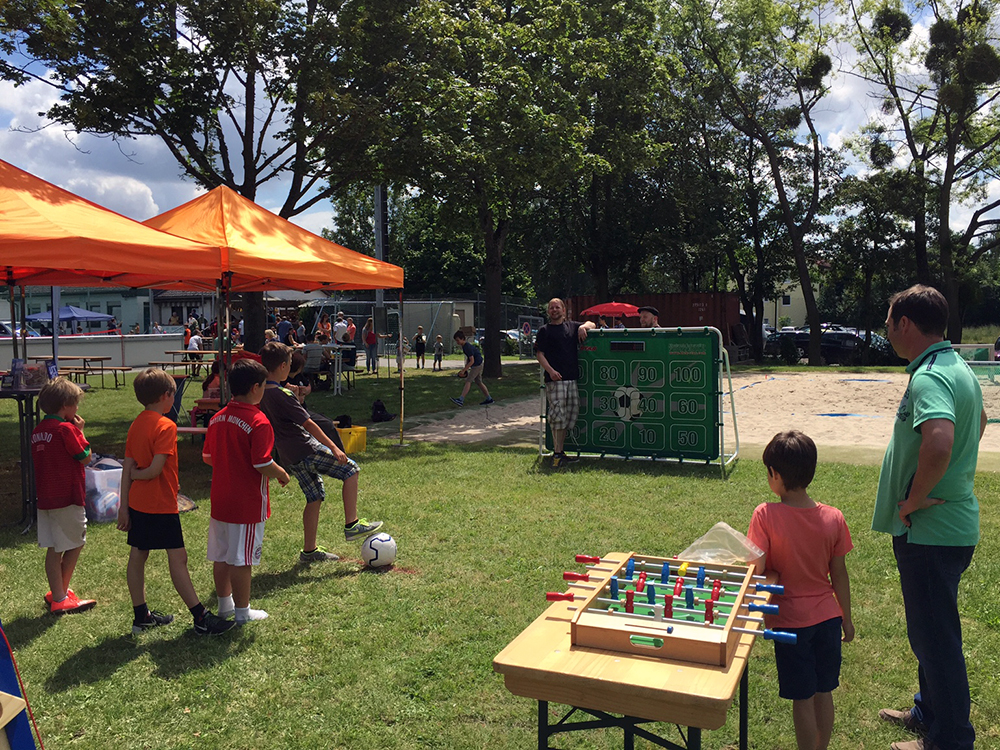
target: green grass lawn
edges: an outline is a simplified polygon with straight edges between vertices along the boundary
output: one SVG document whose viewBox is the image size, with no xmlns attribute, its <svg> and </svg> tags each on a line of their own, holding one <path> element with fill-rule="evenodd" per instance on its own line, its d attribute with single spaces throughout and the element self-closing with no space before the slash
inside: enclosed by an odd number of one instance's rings
<svg viewBox="0 0 1000 750">
<path fill-rule="evenodd" d="M 572 556 L 632 550 L 652 555 L 673 556 L 719 520 L 745 530 L 755 505 L 770 498 L 761 465 L 742 460 L 726 482 L 716 466 L 588 459 L 556 473 L 531 450 L 417 444 L 398 449 L 385 440 L 370 439 L 368 452 L 361 454 L 361 514 L 384 520 L 399 545 L 398 565 L 381 575 L 361 569 L 357 543 L 344 544 L 338 482 L 326 480 L 332 498 L 323 511 L 319 538 L 346 561 L 300 567 L 302 493 L 295 484 L 272 490 L 273 517 L 267 524 L 262 565 L 254 572 L 252 601 L 272 614 L 270 619 L 217 639 L 192 635 L 189 616 L 170 584 L 164 554 L 153 553 L 146 573 L 149 604 L 177 616 L 176 623 L 133 639 L 128 633 L 132 612 L 125 583 L 126 539 L 110 525 L 92 526 L 74 582 L 76 592 L 100 601 L 92 612 L 57 619 L 45 613 L 43 559 L 33 534 L 8 526 L 0 530 L 0 615 L 17 659 L 47 748 L 95 748 L 523 748 L 535 746 L 535 703 L 509 694 L 490 664 L 494 656 L 546 608 L 545 591 L 563 590 L 562 571 L 581 569 Z M 876 719 L 879 706 L 906 706 L 916 686 L 916 666 L 906 641 L 901 598 L 888 538 L 868 531 L 878 468 L 823 463 L 810 491 L 845 512 L 856 548 L 848 557 L 858 638 L 845 648 L 833 749 L 884 748 L 902 736 Z M 1000 747 L 1000 604 L 997 600 L 999 520 L 990 510 L 1000 490 L 997 474 L 980 473 L 976 486 L 984 508 L 981 544 L 962 586 L 961 603 L 979 747 Z M 758 640 L 750 664 L 750 747 L 773 750 L 795 748 L 789 703 L 779 700 L 770 644 Z M 200 461 L 200 443 L 181 441 L 181 489 L 201 506 L 182 517 L 194 583 L 207 605 L 215 607 L 210 564 L 205 560 L 210 472 Z M 129 391 L 95 390 L 82 403 L 89 437 L 99 451 L 121 453 L 128 424 L 138 409 Z M 460 381 L 445 375 L 407 372 L 407 410 L 447 410 Z M 317 400 L 321 411 L 367 415 L 372 398 L 398 398 L 398 381 L 362 377 L 351 395 Z M 0 444 L 8 515 L 16 483 L 11 404 L 0 402 Z M 536 392 L 537 367 L 507 367 L 504 380 L 489 385 L 499 398 Z M 604 730 L 555 738 L 561 748 L 621 748 L 621 732 Z M 704 734 L 705 748 L 734 748 L 738 731 L 735 707 L 725 728 Z M 679 739 L 671 727 L 657 729 Z"/>
</svg>

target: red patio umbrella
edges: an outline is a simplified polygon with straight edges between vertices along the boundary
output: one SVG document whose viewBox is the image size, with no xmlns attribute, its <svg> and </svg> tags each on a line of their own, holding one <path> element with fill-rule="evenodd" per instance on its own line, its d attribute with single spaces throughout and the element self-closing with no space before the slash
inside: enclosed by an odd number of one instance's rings
<svg viewBox="0 0 1000 750">
<path fill-rule="evenodd" d="M 589 315 L 619 317 L 638 317 L 638 307 L 627 303 L 615 302 L 609 302 L 592 306 L 582 311 L 581 315 Z"/>
</svg>

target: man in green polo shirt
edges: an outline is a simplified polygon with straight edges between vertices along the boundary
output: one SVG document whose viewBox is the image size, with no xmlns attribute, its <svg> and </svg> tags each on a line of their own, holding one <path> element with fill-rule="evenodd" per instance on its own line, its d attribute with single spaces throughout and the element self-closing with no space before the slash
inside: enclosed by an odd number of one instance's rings
<svg viewBox="0 0 1000 750">
<path fill-rule="evenodd" d="M 891 439 L 883 461 L 872 524 L 873 530 L 891 534 L 903 597 L 909 642 L 918 662 L 919 691 L 914 698 L 914 707 L 904 710 L 881 709 L 879 717 L 919 735 L 917 740 L 893 743 L 892 750 L 972 750 L 975 736 L 970 720 L 970 696 L 957 603 L 958 587 L 979 539 L 979 505 L 973 489 L 979 442 L 987 422 L 977 378 L 944 337 L 949 307 L 944 297 L 933 288 L 917 285 L 892 297 L 886 322 L 888 337 L 896 352 L 908 362 L 909 382 L 898 408 Z"/>
</svg>

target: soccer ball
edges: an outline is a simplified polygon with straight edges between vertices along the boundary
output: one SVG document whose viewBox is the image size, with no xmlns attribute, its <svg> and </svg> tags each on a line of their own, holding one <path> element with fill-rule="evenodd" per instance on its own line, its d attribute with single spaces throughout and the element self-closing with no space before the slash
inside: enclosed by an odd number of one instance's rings
<svg viewBox="0 0 1000 750">
<path fill-rule="evenodd" d="M 391 566 L 395 562 L 397 549 L 396 541 L 389 535 L 384 532 L 367 537 L 361 547 L 361 557 L 370 568 L 379 568 Z"/>
<path fill-rule="evenodd" d="M 626 420 L 631 420 L 642 416 L 642 412 L 640 407 L 641 399 L 641 392 L 633 386 L 622 386 L 617 389 L 614 394 L 614 413 L 619 419 Z"/>
</svg>

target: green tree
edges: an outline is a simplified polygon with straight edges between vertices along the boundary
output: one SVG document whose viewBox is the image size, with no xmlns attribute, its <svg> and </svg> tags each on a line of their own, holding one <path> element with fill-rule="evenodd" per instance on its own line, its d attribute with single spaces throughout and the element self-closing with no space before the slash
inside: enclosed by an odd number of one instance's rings
<svg viewBox="0 0 1000 750">
<path fill-rule="evenodd" d="M 714 103 L 722 120 L 730 127 L 759 144 L 764 153 L 777 204 L 790 242 L 810 328 L 809 364 L 820 364 L 820 319 L 812 283 L 812 260 L 808 254 L 808 237 L 815 231 L 822 198 L 831 183 L 827 165 L 831 153 L 823 148 L 812 114 L 826 92 L 825 80 L 833 67 L 825 49 L 830 42 L 830 27 L 824 23 L 826 11 L 821 0 L 750 2 L 743 0 L 709 3 L 698 0 L 684 0 L 672 15 L 668 33 L 672 35 L 690 74 L 688 80 L 706 100 Z"/>
<path fill-rule="evenodd" d="M 853 43 L 861 55 L 857 70 L 883 91 L 882 114 L 889 121 L 881 127 L 885 135 L 872 147 L 872 161 L 887 163 L 898 156 L 907 160 L 927 199 L 927 209 L 922 200 L 913 214 L 918 282 L 933 282 L 927 251 L 927 226 L 935 227 L 941 286 L 950 306 L 948 337 L 955 342 L 962 342 L 963 282 L 983 256 L 999 246 L 998 222 L 990 213 L 1000 207 L 1000 200 L 988 199 L 986 188 L 998 168 L 997 146 L 1000 141 L 1000 58 L 991 41 L 995 36 L 995 12 L 989 4 L 978 1 L 934 3 L 917 9 L 931 14 L 928 44 L 912 44 L 913 19 L 897 2 L 850 0 L 846 5 L 853 23 Z M 952 210 L 957 203 L 975 207 L 968 222 L 956 231 L 952 226 Z"/>
<path fill-rule="evenodd" d="M 908 266 L 905 249 L 906 242 L 904 225 L 908 176 L 904 173 L 890 171 L 871 174 L 864 179 L 852 176 L 845 179 L 838 188 L 836 213 L 840 215 L 840 220 L 832 234 L 830 246 L 831 275 L 839 281 L 841 293 L 856 300 L 859 321 L 866 332 L 866 347 L 862 354 L 862 363 L 867 364 L 872 329 L 881 327 L 885 311 L 885 297 L 873 295 L 875 289 L 884 293 L 885 284 L 899 278 L 899 268 Z"/>
<path fill-rule="evenodd" d="M 650 20 L 640 8 L 607 0 L 585 3 L 532 0 L 518 4 L 487 2 L 454 5 L 451 12 L 454 24 L 451 35 L 458 49 L 453 69 L 453 86 L 436 97 L 441 106 L 423 114 L 424 137 L 416 149 L 420 188 L 450 204 L 461 203 L 474 212 L 477 230 L 483 240 L 487 376 L 500 375 L 498 332 L 502 326 L 500 300 L 506 244 L 517 217 L 536 200 L 553 195 L 575 181 L 586 186 L 591 175 L 610 173 L 615 154 L 645 140 L 641 130 L 608 132 L 602 149 L 595 146 L 598 127 L 594 112 L 619 110 L 630 105 L 624 98 L 617 104 L 610 99 L 626 95 L 609 83 L 616 66 L 630 56 L 642 59 L 650 41 L 633 30 Z"/>
</svg>

